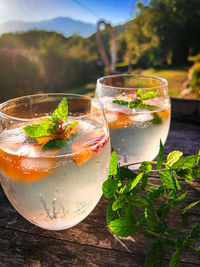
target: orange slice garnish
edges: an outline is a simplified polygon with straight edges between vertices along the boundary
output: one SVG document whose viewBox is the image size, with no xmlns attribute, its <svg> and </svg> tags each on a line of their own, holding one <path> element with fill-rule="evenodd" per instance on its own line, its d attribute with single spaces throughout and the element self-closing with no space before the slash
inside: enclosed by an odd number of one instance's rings
<svg viewBox="0 0 200 267">
<path fill-rule="evenodd" d="M 106 117 L 108 122 L 109 128 L 122 128 L 130 126 L 132 123 L 132 115 L 127 113 L 122 113 L 122 112 L 106 110 Z"/>
<path fill-rule="evenodd" d="M 83 134 L 77 137 L 75 141 L 72 146 L 72 151 L 74 154 L 74 158 L 76 162 L 78 165 L 82 165 L 85 162 L 90 159 L 93 153 L 98 153 L 100 147 L 104 145 L 107 141 L 106 139 L 104 143 L 103 140 L 105 137 L 105 133 L 103 129 L 97 129 Z"/>
<path fill-rule="evenodd" d="M 162 118 L 167 119 L 170 115 L 170 109 L 166 109 L 168 110 L 165 110 L 158 112 L 158 115 Z"/>
<path fill-rule="evenodd" d="M 21 156 L 13 154 L 8 153 L 0 149 L 0 170 L 6 175 L 16 180 L 28 182 L 33 182 L 38 180 L 54 172 L 56 168 L 53 168 L 55 160 L 55 158 L 47 158 L 43 157 L 37 158 L 33 158 L 25 156 Z"/>
</svg>

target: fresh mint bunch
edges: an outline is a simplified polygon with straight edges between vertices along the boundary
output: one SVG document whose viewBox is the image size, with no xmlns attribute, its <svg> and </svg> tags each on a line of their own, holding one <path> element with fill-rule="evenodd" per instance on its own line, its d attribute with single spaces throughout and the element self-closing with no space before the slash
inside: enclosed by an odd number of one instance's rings
<svg viewBox="0 0 200 267">
<path fill-rule="evenodd" d="M 164 254 L 163 249 L 164 245 L 168 245 L 174 247 L 175 251 L 170 261 L 170 267 L 176 267 L 180 265 L 181 256 L 185 249 L 193 250 L 200 259 L 200 249 L 197 245 L 200 239 L 200 222 L 197 222 L 191 229 L 190 233 L 183 235 L 178 227 L 170 227 L 167 220 L 170 210 L 175 210 L 180 216 L 185 224 L 188 224 L 189 210 L 200 203 L 200 200 L 192 203 L 181 210 L 179 206 L 187 196 L 188 191 L 180 193 L 181 187 L 179 183 L 180 179 L 188 183 L 193 184 L 196 179 L 200 179 L 200 154 L 183 157 L 182 151 L 173 151 L 168 154 L 166 162 L 164 159 L 164 151 L 162 143 L 160 141 L 160 148 L 157 163 L 156 161 L 146 162 L 140 162 L 140 168 L 136 173 L 128 169 L 128 166 L 133 165 L 138 163 L 131 164 L 119 167 L 116 152 L 112 152 L 108 179 L 103 184 L 102 188 L 104 196 L 111 200 L 107 210 L 107 223 L 109 228 L 117 235 L 123 237 L 132 236 L 137 230 L 146 235 L 150 235 L 155 239 L 148 251 L 144 265 L 146 267 L 162 266 Z M 149 174 L 158 173 L 160 177 L 160 185 L 154 185 L 149 182 Z"/>
<path fill-rule="evenodd" d="M 140 108 L 153 107 L 155 106 L 149 105 L 147 105 L 143 103 L 143 100 L 152 99 L 156 97 L 158 93 L 158 91 L 153 91 L 143 92 L 143 90 L 142 89 L 138 89 L 136 95 L 133 95 L 130 99 L 130 101 L 128 101 L 117 99 L 112 101 L 113 103 L 121 105 L 128 105 L 129 108 Z"/>
<path fill-rule="evenodd" d="M 42 150 L 46 150 L 57 149 L 65 147 L 67 145 L 67 141 L 69 137 L 70 136 L 66 135 L 67 131 L 71 130 L 78 122 L 76 122 L 76 121 L 66 125 L 64 128 L 64 124 L 67 120 L 68 112 L 68 108 L 67 99 L 63 98 L 54 111 L 53 110 L 52 116 L 45 119 L 40 123 L 38 124 L 34 124 L 28 125 L 23 128 L 24 132 L 28 137 L 33 138 L 50 137 L 50 140 L 45 143 L 42 148 Z"/>
</svg>

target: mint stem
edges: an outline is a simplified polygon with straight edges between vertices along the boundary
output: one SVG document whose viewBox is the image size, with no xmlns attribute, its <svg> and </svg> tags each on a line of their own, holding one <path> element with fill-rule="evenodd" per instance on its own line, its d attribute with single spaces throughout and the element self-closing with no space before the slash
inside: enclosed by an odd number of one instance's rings
<svg viewBox="0 0 200 267">
<path fill-rule="evenodd" d="M 144 233 L 155 237 L 163 241 L 164 242 L 165 242 L 169 245 L 173 247 L 176 247 L 176 241 L 172 239 L 162 235 L 158 234 L 147 229 L 141 226 L 138 226 L 139 229 Z M 199 252 L 197 251 L 199 250 L 191 246 L 184 246 L 186 247 L 183 247 L 191 250 L 195 252 Z"/>
</svg>

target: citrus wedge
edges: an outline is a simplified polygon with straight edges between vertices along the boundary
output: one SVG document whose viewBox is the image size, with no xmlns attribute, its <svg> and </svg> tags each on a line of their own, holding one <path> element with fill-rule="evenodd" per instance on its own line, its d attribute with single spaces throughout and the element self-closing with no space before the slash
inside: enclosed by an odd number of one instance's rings
<svg viewBox="0 0 200 267">
<path fill-rule="evenodd" d="M 103 139 L 105 139 L 105 133 L 103 129 L 97 129 L 83 134 L 79 136 L 75 139 L 75 141 L 72 146 L 72 153 L 74 153 L 74 159 L 78 165 L 82 165 L 85 162 L 90 159 L 93 153 L 98 153 L 100 147 L 101 147 L 108 141 Z"/>
</svg>

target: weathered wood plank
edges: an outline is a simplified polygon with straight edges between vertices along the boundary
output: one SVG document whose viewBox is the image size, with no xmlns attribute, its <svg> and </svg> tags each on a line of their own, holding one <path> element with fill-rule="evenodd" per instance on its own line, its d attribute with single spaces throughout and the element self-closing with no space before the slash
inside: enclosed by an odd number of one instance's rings
<svg viewBox="0 0 200 267">
<path fill-rule="evenodd" d="M 0 244 L 1 249 L 0 252 L 0 260 L 1 258 L 0 266 L 9 267 L 22 266 L 81 266 L 125 266 L 141 266 L 144 262 L 144 256 L 139 253 L 116 251 L 118 250 L 98 248 L 94 246 L 82 245 L 77 243 L 67 242 L 50 237 L 39 236 L 6 229 L 1 229 Z M 185 262 L 180 265 L 183 267 L 187 267 L 198 266 L 198 265 Z M 165 259 L 163 266 L 168 266 L 169 262 Z"/>
</svg>

